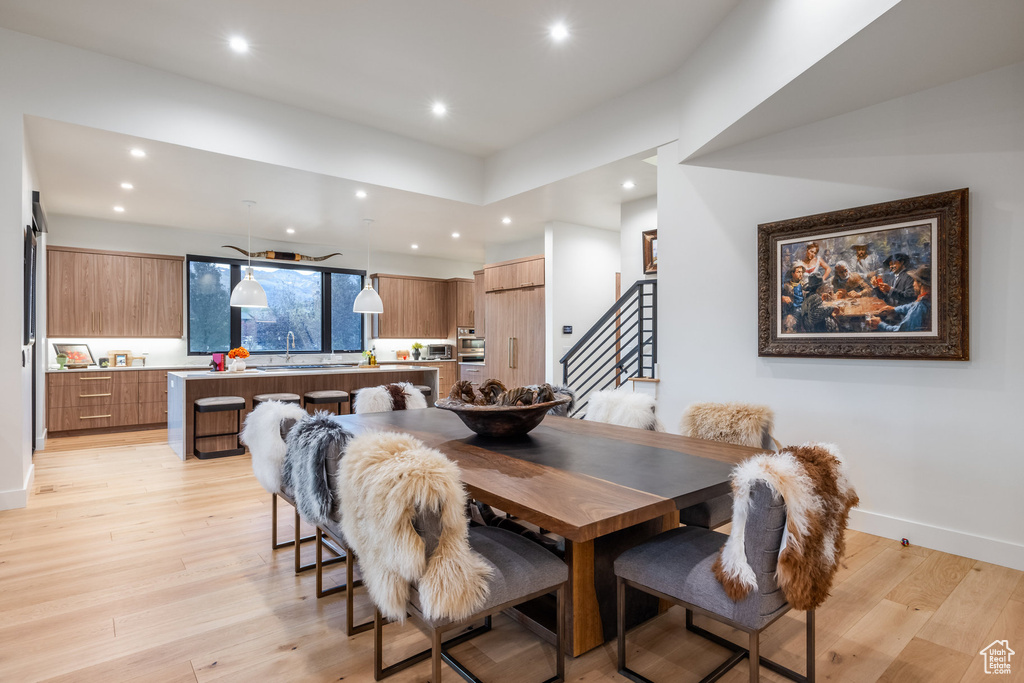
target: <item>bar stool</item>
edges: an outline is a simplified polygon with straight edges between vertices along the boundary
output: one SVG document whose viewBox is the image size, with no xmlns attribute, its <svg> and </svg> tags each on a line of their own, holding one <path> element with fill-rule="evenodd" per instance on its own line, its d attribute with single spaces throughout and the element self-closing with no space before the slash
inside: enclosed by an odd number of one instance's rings
<svg viewBox="0 0 1024 683">
<path fill-rule="evenodd" d="M 284 403 L 292 403 L 301 405 L 302 400 L 299 395 L 292 393 L 266 393 L 253 396 L 253 407 L 254 411 L 259 404 L 270 401 L 276 401 Z"/>
<path fill-rule="evenodd" d="M 432 396 L 432 387 L 425 385 L 414 385 L 414 388 L 420 391 L 429 404 Z"/>
<path fill-rule="evenodd" d="M 337 404 L 337 414 L 342 414 L 342 405 L 349 403 L 350 399 L 348 392 L 341 390 L 322 390 L 318 391 L 312 391 L 304 393 L 304 400 L 307 407 L 311 405 L 326 405 Z"/>
<path fill-rule="evenodd" d="M 193 455 L 200 459 L 207 459 L 245 454 L 245 448 L 240 445 L 239 436 L 241 429 L 241 413 L 246 407 L 246 402 L 243 397 L 233 396 L 219 396 L 196 399 L 194 403 L 193 418 Z M 235 431 L 215 434 L 197 435 L 197 416 L 201 413 L 227 412 L 228 411 L 237 411 L 237 426 Z M 236 441 L 236 448 L 213 451 L 201 451 L 198 447 L 198 440 L 225 436 L 234 436 Z"/>
</svg>

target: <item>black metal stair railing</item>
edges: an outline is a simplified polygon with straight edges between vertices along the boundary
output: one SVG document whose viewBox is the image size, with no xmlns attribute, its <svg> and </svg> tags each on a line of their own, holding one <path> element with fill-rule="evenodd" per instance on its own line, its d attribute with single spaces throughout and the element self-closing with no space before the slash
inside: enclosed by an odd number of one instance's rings
<svg viewBox="0 0 1024 683">
<path fill-rule="evenodd" d="M 582 415 L 592 392 L 619 386 L 630 377 L 653 378 L 657 359 L 657 280 L 639 280 L 630 287 L 560 360 L 563 368 L 563 383 L 576 391 L 577 401 L 571 416 Z"/>
</svg>

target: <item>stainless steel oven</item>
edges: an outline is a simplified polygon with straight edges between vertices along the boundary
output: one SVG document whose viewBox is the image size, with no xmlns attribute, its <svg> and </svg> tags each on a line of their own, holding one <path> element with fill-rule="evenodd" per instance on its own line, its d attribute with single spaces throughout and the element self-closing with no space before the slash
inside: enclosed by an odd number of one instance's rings
<svg viewBox="0 0 1024 683">
<path fill-rule="evenodd" d="M 476 336 L 474 328 L 458 328 L 457 341 L 457 352 L 459 362 L 484 362 L 485 352 L 485 340 Z"/>
</svg>

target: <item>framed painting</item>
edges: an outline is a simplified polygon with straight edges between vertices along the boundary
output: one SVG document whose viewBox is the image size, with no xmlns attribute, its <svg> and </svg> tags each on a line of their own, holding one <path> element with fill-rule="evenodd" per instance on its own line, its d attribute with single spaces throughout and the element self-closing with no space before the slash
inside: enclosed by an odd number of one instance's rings
<svg viewBox="0 0 1024 683">
<path fill-rule="evenodd" d="M 67 367 L 72 368 L 80 368 L 96 364 L 88 345 L 84 344 L 53 343 L 54 350 L 57 356 L 63 354 L 67 356 Z"/>
<path fill-rule="evenodd" d="M 643 270 L 644 274 L 653 274 L 657 273 L 658 259 L 657 230 L 643 231 Z"/>
<path fill-rule="evenodd" d="M 758 225 L 758 356 L 950 360 L 969 361 L 968 290 L 968 192 L 967 188 Z"/>
</svg>

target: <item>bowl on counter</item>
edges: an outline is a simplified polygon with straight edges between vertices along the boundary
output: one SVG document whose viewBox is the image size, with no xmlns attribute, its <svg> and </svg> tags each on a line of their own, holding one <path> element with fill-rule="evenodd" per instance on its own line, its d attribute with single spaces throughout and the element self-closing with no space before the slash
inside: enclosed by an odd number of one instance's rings
<svg viewBox="0 0 1024 683">
<path fill-rule="evenodd" d="M 479 435 L 489 437 L 507 438 L 525 435 L 539 425 L 550 410 L 555 407 L 570 402 L 570 397 L 561 396 L 552 401 L 528 405 L 505 406 L 499 405 L 477 405 L 447 398 L 436 401 L 434 406 L 456 413 L 467 427 Z"/>
</svg>

